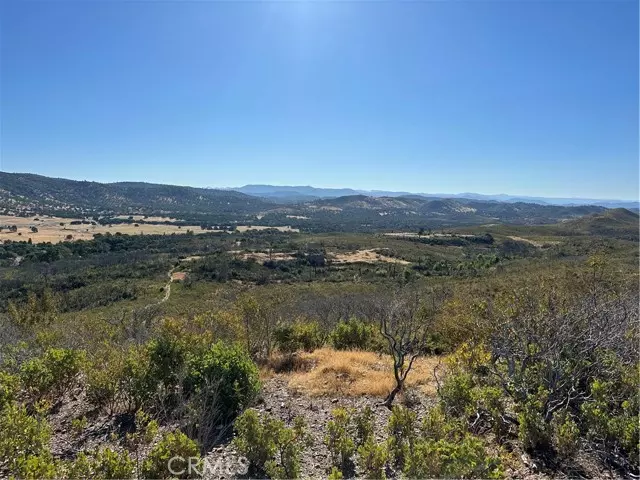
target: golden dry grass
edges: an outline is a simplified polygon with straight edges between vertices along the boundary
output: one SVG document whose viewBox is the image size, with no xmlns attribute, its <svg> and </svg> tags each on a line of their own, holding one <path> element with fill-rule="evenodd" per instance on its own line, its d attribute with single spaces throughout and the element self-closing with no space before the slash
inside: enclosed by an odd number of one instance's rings
<svg viewBox="0 0 640 480">
<path fill-rule="evenodd" d="M 299 229 L 288 226 L 279 226 L 275 227 L 269 226 L 237 226 L 236 229 L 237 231 L 243 233 L 252 230 L 257 231 L 269 229 L 275 229 L 282 232 L 292 232 L 296 233 L 299 232 Z"/>
<path fill-rule="evenodd" d="M 203 230 L 198 226 L 187 226 L 179 227 L 175 225 L 153 224 L 141 224 L 137 227 L 133 224 L 116 224 L 109 226 L 85 224 L 71 225 L 70 222 L 77 219 L 45 216 L 37 217 L 19 217 L 2 215 L 0 219 L 0 226 L 5 227 L 12 225 L 17 226 L 17 232 L 10 232 L 5 228 L 0 232 L 0 243 L 6 240 L 17 241 L 27 241 L 30 237 L 33 243 L 42 243 L 46 242 L 57 243 L 68 240 L 67 236 L 71 235 L 71 240 L 88 240 L 93 239 L 93 235 L 99 233 L 104 234 L 108 232 L 114 234 L 118 233 L 131 235 L 170 234 L 186 234 L 189 229 L 196 234 L 213 232 L 210 230 Z M 39 232 L 32 232 L 30 227 L 36 227 Z"/>
<path fill-rule="evenodd" d="M 393 363 L 390 356 L 363 351 L 339 351 L 328 348 L 323 348 L 310 353 L 301 353 L 299 357 L 312 363 L 313 367 L 307 371 L 296 371 L 286 374 L 289 378 L 289 387 L 293 390 L 312 396 L 329 396 L 333 395 L 352 396 L 368 395 L 381 397 L 385 397 L 394 386 Z M 435 395 L 435 381 L 433 375 L 433 369 L 439 362 L 438 357 L 418 358 L 407 377 L 406 386 L 418 387 L 426 395 Z"/>
<path fill-rule="evenodd" d="M 374 249 L 370 249 L 368 250 L 359 250 L 354 252 L 344 253 L 338 253 L 334 254 L 332 260 L 336 263 L 376 263 L 380 262 L 404 264 L 409 264 L 410 262 L 401 259 L 390 257 L 380 253 Z"/>
</svg>

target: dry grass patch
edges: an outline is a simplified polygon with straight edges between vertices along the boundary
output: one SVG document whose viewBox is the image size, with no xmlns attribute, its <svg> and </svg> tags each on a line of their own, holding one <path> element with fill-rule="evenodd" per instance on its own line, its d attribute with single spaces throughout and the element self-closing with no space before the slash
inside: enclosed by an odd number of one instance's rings
<svg viewBox="0 0 640 480">
<path fill-rule="evenodd" d="M 336 263 L 374 263 L 385 262 L 387 263 L 410 264 L 410 262 L 400 259 L 387 256 L 374 249 L 370 249 L 366 250 L 359 250 L 355 252 L 333 254 L 332 260 Z"/>
<path fill-rule="evenodd" d="M 281 232 L 290 232 L 295 233 L 299 232 L 299 229 L 288 226 L 236 226 L 236 230 L 241 233 L 253 230 L 257 231 L 271 229 L 275 229 Z"/>
<path fill-rule="evenodd" d="M 47 242 L 56 243 L 72 240 L 90 240 L 94 238 L 94 234 L 118 233 L 131 235 L 172 234 L 186 234 L 188 230 L 196 234 L 201 234 L 215 232 L 225 232 L 221 230 L 203 230 L 198 226 L 187 226 L 181 227 L 176 225 L 154 224 L 124 224 L 104 225 L 87 223 L 74 225 L 70 223 L 81 219 L 44 216 L 40 217 L 21 217 L 0 215 L 0 244 L 6 240 L 17 241 L 26 241 L 30 238 L 34 244 Z M 8 226 L 17 226 L 17 232 L 8 231 Z M 32 227 L 38 230 L 33 232 Z"/>
<path fill-rule="evenodd" d="M 292 390 L 312 396 L 353 396 L 370 395 L 384 398 L 394 386 L 393 363 L 390 356 L 363 351 L 338 351 L 328 348 L 323 348 L 310 353 L 299 353 L 301 361 L 310 361 L 314 366 L 307 371 L 297 371 L 290 373 L 289 386 Z M 406 386 L 418 387 L 424 394 L 432 396 L 435 392 L 435 381 L 433 375 L 433 369 L 438 363 L 438 357 L 418 358 L 407 378 Z"/>
</svg>

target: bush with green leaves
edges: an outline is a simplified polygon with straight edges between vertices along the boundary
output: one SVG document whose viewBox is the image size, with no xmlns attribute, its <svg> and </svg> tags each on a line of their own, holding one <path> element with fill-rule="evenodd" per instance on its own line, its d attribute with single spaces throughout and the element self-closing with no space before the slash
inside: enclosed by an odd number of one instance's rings
<svg viewBox="0 0 640 480">
<path fill-rule="evenodd" d="M 409 478 L 480 478 L 487 479 L 502 478 L 503 472 L 500 459 L 489 455 L 481 441 L 477 438 L 467 434 L 463 437 L 455 441 L 442 440 L 420 439 L 415 442 L 412 449 L 408 450 L 402 474 Z"/>
<path fill-rule="evenodd" d="M 20 388 L 20 378 L 7 372 L 0 371 L 0 410 L 4 409 L 4 406 L 14 401 L 15 400 Z"/>
<path fill-rule="evenodd" d="M 366 407 L 359 411 L 354 410 L 353 415 L 353 422 L 355 426 L 357 446 L 361 446 L 370 438 L 372 438 L 374 433 L 373 426 L 374 413 L 370 406 L 367 405 Z"/>
<path fill-rule="evenodd" d="M 562 412 L 561 414 L 555 415 L 551 423 L 553 431 L 553 438 L 556 451 L 561 458 L 565 459 L 573 457 L 579 448 L 580 431 L 576 423 L 567 412 Z"/>
<path fill-rule="evenodd" d="M 295 417 L 293 427 L 287 428 L 283 422 L 267 414 L 259 415 L 254 409 L 248 409 L 236 419 L 235 425 L 236 435 L 233 441 L 234 445 L 242 455 L 246 457 L 253 472 L 263 472 L 272 478 L 298 478 L 300 471 L 300 458 L 304 449 L 310 445 L 311 440 L 302 417 Z"/>
<path fill-rule="evenodd" d="M 250 405 L 259 393 L 260 387 L 258 368 L 245 350 L 237 345 L 228 345 L 222 342 L 218 342 L 202 355 L 197 355 L 190 357 L 188 365 L 188 375 L 185 381 L 185 391 L 192 393 L 207 385 L 216 385 L 217 407 L 222 418 L 232 418 Z"/>
<path fill-rule="evenodd" d="M 44 468 L 44 464 L 51 456 L 49 449 L 49 444 L 51 436 L 51 430 L 46 420 L 38 411 L 35 416 L 29 415 L 25 406 L 13 402 L 4 406 L 0 413 L 0 458 L 5 460 L 5 464 L 10 474 L 21 476 L 26 475 L 25 469 L 32 471 L 48 470 L 49 467 Z M 35 457 L 43 457 L 37 461 Z"/>
<path fill-rule="evenodd" d="M 374 346 L 375 340 L 378 330 L 374 325 L 365 322 L 353 317 L 347 320 L 339 322 L 330 334 L 330 339 L 334 348 L 338 350 L 366 350 L 370 349 Z"/>
<path fill-rule="evenodd" d="M 543 415 L 543 409 L 548 399 L 548 393 L 543 387 L 539 387 L 538 391 L 535 395 L 531 395 L 526 401 L 518 405 L 518 437 L 524 449 L 529 450 L 539 450 L 548 449 L 551 445 L 551 426 L 545 419 Z"/>
<path fill-rule="evenodd" d="M 62 396 L 73 387 L 85 358 L 85 352 L 69 349 L 48 348 L 41 357 L 34 358 L 24 363 L 21 367 L 20 375 L 23 383 L 30 393 L 37 398 L 42 398 L 46 396 L 50 398 L 58 398 Z"/>
<path fill-rule="evenodd" d="M 272 432 L 277 430 L 277 421 L 269 415 L 260 416 L 256 410 L 252 409 L 248 409 L 236 419 L 235 424 L 236 436 L 233 441 L 235 446 L 248 460 L 254 471 L 262 469 L 265 463 L 274 458 L 276 451 L 276 445 Z"/>
<path fill-rule="evenodd" d="M 276 459 L 267 461 L 265 465 L 265 471 L 269 477 L 276 479 L 291 479 L 298 478 L 300 474 L 300 458 L 303 451 L 306 447 L 310 446 L 312 440 L 306 429 L 306 425 L 302 417 L 296 417 L 293 426 L 289 428 L 284 427 L 284 424 L 279 424 L 273 433 L 276 449 Z"/>
<path fill-rule="evenodd" d="M 155 479 L 182 478 L 199 478 L 199 472 L 203 472 L 200 466 L 201 461 L 199 449 L 196 443 L 180 431 L 175 431 L 163 435 L 162 439 L 154 446 L 143 463 L 142 468 L 142 474 L 144 478 Z M 175 458 L 170 464 L 170 460 Z"/>
<path fill-rule="evenodd" d="M 386 444 L 379 444 L 375 442 L 373 436 L 369 436 L 363 444 L 359 446 L 357 451 L 358 455 L 358 464 L 365 478 L 370 479 L 386 479 L 386 465 L 389 459 L 389 451 Z"/>
<path fill-rule="evenodd" d="M 317 322 L 297 322 L 290 325 L 283 325 L 276 328 L 273 333 L 275 343 L 279 350 L 284 353 L 291 353 L 302 350 L 311 352 L 323 345 L 323 335 Z"/>
<path fill-rule="evenodd" d="M 352 458 L 355 452 L 356 448 L 351 429 L 349 412 L 343 408 L 337 408 L 332 411 L 332 418 L 327 425 L 327 432 L 324 441 L 328 448 L 331 456 L 333 465 L 341 469 L 343 474 L 352 462 Z"/>
<path fill-rule="evenodd" d="M 110 480 L 130 479 L 135 477 L 136 471 L 136 464 L 129 454 L 126 450 L 117 450 L 110 448 L 97 449 L 97 448 L 87 453 L 81 451 L 74 460 L 66 463 L 64 467 L 64 477 L 73 479 L 88 478 Z"/>
<path fill-rule="evenodd" d="M 400 468 L 404 465 L 406 457 L 413 446 L 416 436 L 415 427 L 416 429 L 416 413 L 407 408 L 400 406 L 394 406 L 388 421 L 387 430 L 389 434 L 388 446 L 391 458 L 393 459 L 394 464 Z"/>
</svg>

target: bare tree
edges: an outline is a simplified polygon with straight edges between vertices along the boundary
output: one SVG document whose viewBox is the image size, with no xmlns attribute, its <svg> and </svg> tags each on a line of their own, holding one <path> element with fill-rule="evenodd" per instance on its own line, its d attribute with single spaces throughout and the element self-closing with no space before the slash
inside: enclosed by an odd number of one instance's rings
<svg viewBox="0 0 640 480">
<path fill-rule="evenodd" d="M 380 331 L 388 343 L 389 351 L 393 358 L 395 385 L 384 401 L 378 405 L 390 409 L 397 394 L 403 391 L 406 379 L 416 359 L 425 352 L 427 335 L 431 313 L 417 292 L 400 292 L 390 301 L 379 304 Z"/>
</svg>

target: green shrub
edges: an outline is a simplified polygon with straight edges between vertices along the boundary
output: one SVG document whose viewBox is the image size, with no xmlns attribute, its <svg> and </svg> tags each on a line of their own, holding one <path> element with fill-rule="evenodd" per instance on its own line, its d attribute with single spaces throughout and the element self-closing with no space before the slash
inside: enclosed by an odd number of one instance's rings
<svg viewBox="0 0 640 480">
<path fill-rule="evenodd" d="M 124 407 L 125 411 L 133 413 L 148 405 L 157 389 L 159 380 L 153 377 L 151 370 L 151 363 L 148 349 L 144 346 L 133 346 L 127 351 L 124 357 L 124 362 L 121 367 L 119 380 L 117 390 L 117 398 L 120 405 Z"/>
<path fill-rule="evenodd" d="M 238 451 L 248 459 L 254 472 L 265 472 L 269 477 L 286 479 L 297 478 L 300 473 L 300 457 L 304 448 L 310 445 L 311 439 L 307 432 L 303 418 L 296 417 L 292 428 L 285 427 L 284 423 L 266 414 L 260 417 L 254 409 L 249 409 L 236 419 L 235 425 L 236 435 L 233 442 Z"/>
<path fill-rule="evenodd" d="M 311 445 L 311 438 L 307 433 L 305 423 L 303 417 L 295 417 L 293 428 L 285 428 L 284 425 L 274 431 L 273 434 L 276 446 L 277 455 L 280 461 L 272 460 L 267 461 L 265 465 L 265 471 L 270 478 L 287 479 L 291 479 L 298 478 L 300 474 L 300 458 L 302 453 L 305 448 Z"/>
<path fill-rule="evenodd" d="M 106 409 L 109 414 L 114 411 L 120 391 L 120 383 L 123 376 L 124 363 L 122 356 L 106 356 L 98 361 L 90 363 L 89 367 L 86 371 L 86 390 L 87 400 L 93 405 L 102 409 Z"/>
<path fill-rule="evenodd" d="M 368 479 L 386 479 L 385 469 L 389 456 L 387 445 L 383 444 L 377 444 L 371 435 L 369 436 L 365 442 L 358 448 L 358 462 L 359 466 L 362 470 L 364 477 Z"/>
<path fill-rule="evenodd" d="M 375 326 L 364 322 L 355 318 L 350 318 L 349 320 L 339 322 L 331 333 L 330 338 L 332 345 L 339 350 L 355 350 L 353 349 L 366 350 L 372 348 L 377 330 Z"/>
<path fill-rule="evenodd" d="M 352 457 L 355 451 L 355 446 L 350 429 L 350 424 L 349 413 L 344 408 L 335 408 L 332 413 L 333 419 L 328 422 L 327 429 L 327 434 L 324 441 L 328 448 L 332 459 L 333 465 L 340 468 L 344 472 L 352 462 Z"/>
<path fill-rule="evenodd" d="M 0 410 L 4 409 L 4 406 L 14 401 L 19 390 L 20 386 L 20 380 L 17 376 L 9 374 L 8 372 L 0 371 Z"/>
<path fill-rule="evenodd" d="M 216 405 L 222 418 L 232 418 L 251 404 L 259 392 L 260 386 L 258 369 L 246 351 L 236 345 L 230 346 L 218 341 L 206 354 L 194 356 L 190 359 L 188 375 L 186 379 L 186 392 L 194 392 L 208 384 L 217 386 L 216 397 Z"/>
<path fill-rule="evenodd" d="M 270 416 L 266 415 L 261 418 L 256 411 L 252 409 L 248 409 L 236 419 L 235 424 L 236 437 L 234 438 L 233 442 L 238 451 L 247 458 L 254 471 L 262 469 L 267 461 L 274 459 L 276 451 L 276 444 L 272 432 L 278 428 L 277 421 Z"/>
<path fill-rule="evenodd" d="M 202 471 L 200 464 L 201 460 L 199 450 L 197 444 L 183 433 L 179 431 L 175 431 L 164 435 L 161 441 L 155 445 L 143 463 L 142 470 L 143 477 L 151 479 L 184 478 L 194 478 L 199 477 L 198 472 Z M 175 460 L 169 466 L 169 460 L 175 457 L 182 457 Z M 196 459 L 194 463 L 192 459 Z"/>
<path fill-rule="evenodd" d="M 390 454 L 396 466 L 402 468 L 405 462 L 405 459 L 412 447 L 416 437 L 415 432 L 416 414 L 412 411 L 405 407 L 399 406 L 394 406 L 391 415 L 389 419 L 387 428 L 389 435 L 388 445 Z"/>
<path fill-rule="evenodd" d="M 519 424 L 518 429 L 518 437 L 524 449 L 529 450 L 541 450 L 549 448 L 551 443 L 551 429 L 541 413 L 548 393 L 541 387 L 536 395 L 532 395 L 524 402 L 518 405 L 518 420 Z"/>
<path fill-rule="evenodd" d="M 44 479 L 55 478 L 59 475 L 60 469 L 59 464 L 48 450 L 37 455 L 19 456 L 17 462 L 16 474 L 18 478 L 25 479 L 31 479 L 35 480 Z"/>
<path fill-rule="evenodd" d="M 25 387 L 37 398 L 48 396 L 52 398 L 58 398 L 62 396 L 73 387 L 77 376 L 81 370 L 81 366 L 84 360 L 84 352 L 68 349 L 61 349 L 49 348 L 42 356 L 30 360 L 22 365 L 20 374 Z"/>
<path fill-rule="evenodd" d="M 332 468 L 328 476 L 328 480 L 340 480 L 344 478 L 344 476 L 341 470 L 334 466 L 332 466 Z"/>
<path fill-rule="evenodd" d="M 574 456 L 579 447 L 579 442 L 580 432 L 578 426 L 566 412 L 562 412 L 561 414 L 555 415 L 552 421 L 553 434 L 554 438 L 555 448 L 558 454 L 562 458 L 570 458 Z"/>
<path fill-rule="evenodd" d="M 373 427 L 373 421 L 374 415 L 372 409 L 368 406 L 360 411 L 353 411 L 353 421 L 355 425 L 357 444 L 359 446 L 363 445 L 369 438 L 373 437 L 374 432 Z"/>
<path fill-rule="evenodd" d="M 489 456 L 481 441 L 470 435 L 466 435 L 462 438 L 453 442 L 442 440 L 435 441 L 426 439 L 417 440 L 413 446 L 407 453 L 406 461 L 403 471 L 404 475 L 409 478 L 480 478 L 489 479 L 502 478 L 503 472 L 499 458 Z"/>
<path fill-rule="evenodd" d="M 465 421 L 455 418 L 448 418 L 443 409 L 442 404 L 439 404 L 434 407 L 429 409 L 423 419 L 421 427 L 421 434 L 425 439 L 437 441 L 442 439 L 453 440 L 462 437 L 466 428 Z"/>
<path fill-rule="evenodd" d="M 284 353 L 292 353 L 301 350 L 311 352 L 323 345 L 323 336 L 318 324 L 315 322 L 298 322 L 291 325 L 278 326 L 273 332 L 275 343 L 279 350 Z"/>
<path fill-rule="evenodd" d="M 5 460 L 9 472 L 17 474 L 21 472 L 20 468 L 34 468 L 35 462 L 40 462 L 29 458 L 41 456 L 45 459 L 49 454 L 49 443 L 51 435 L 50 427 L 44 418 L 35 417 L 28 414 L 25 406 L 14 403 L 6 404 L 0 413 L 0 458 Z"/>
<path fill-rule="evenodd" d="M 440 398 L 448 412 L 456 416 L 462 416 L 466 414 L 469 408 L 473 403 L 472 392 L 475 385 L 471 374 L 463 371 L 458 370 L 450 373 L 445 379 L 439 391 Z"/>
<path fill-rule="evenodd" d="M 135 469 L 135 463 L 127 451 L 117 451 L 110 448 L 93 450 L 89 455 L 83 454 L 79 454 L 75 461 L 68 466 L 68 478 L 88 478 L 110 480 L 129 479 L 134 477 Z"/>
</svg>

